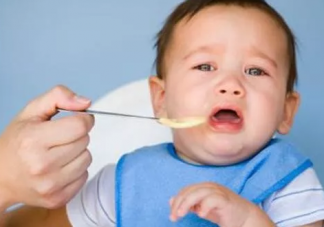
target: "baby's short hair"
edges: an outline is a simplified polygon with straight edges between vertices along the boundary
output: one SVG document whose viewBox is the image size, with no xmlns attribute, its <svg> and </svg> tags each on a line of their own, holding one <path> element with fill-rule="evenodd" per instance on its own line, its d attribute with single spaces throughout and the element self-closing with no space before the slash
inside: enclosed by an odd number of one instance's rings
<svg viewBox="0 0 324 227">
<path fill-rule="evenodd" d="M 247 8 L 255 8 L 260 10 L 267 14 L 278 23 L 285 33 L 287 38 L 289 60 L 290 64 L 289 71 L 287 86 L 287 92 L 291 92 L 294 90 L 294 86 L 297 81 L 297 74 L 296 51 L 296 43 L 294 35 L 292 31 L 287 24 L 283 18 L 276 10 L 263 0 L 187 0 L 182 3 L 170 14 L 161 30 L 159 32 L 156 37 L 156 41 L 155 46 L 157 52 L 155 62 L 157 76 L 161 79 L 165 79 L 165 70 L 164 59 L 166 51 L 170 44 L 172 35 L 177 24 L 181 21 L 186 18 L 190 19 L 199 12 L 204 9 L 211 6 L 218 5 L 233 5 L 242 7 Z"/>
</svg>

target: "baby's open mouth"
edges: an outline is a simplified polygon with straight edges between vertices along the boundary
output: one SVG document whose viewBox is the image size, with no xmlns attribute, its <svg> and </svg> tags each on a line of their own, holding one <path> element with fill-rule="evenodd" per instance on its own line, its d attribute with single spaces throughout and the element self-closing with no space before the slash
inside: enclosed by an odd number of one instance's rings
<svg viewBox="0 0 324 227">
<path fill-rule="evenodd" d="M 219 132 L 223 132 L 234 133 L 239 132 L 243 127 L 243 117 L 242 113 L 239 108 L 231 107 L 219 107 L 221 108 L 217 108 L 211 113 L 209 123 L 212 128 Z"/>
<path fill-rule="evenodd" d="M 220 123 L 225 123 L 236 124 L 241 122 L 241 118 L 237 111 L 232 109 L 219 109 L 221 110 L 217 110 L 212 116 L 212 119 Z"/>
</svg>

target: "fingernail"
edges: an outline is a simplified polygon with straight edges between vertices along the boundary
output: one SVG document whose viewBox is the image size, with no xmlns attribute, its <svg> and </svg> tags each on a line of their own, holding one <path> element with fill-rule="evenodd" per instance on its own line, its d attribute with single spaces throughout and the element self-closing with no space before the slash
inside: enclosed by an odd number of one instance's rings
<svg viewBox="0 0 324 227">
<path fill-rule="evenodd" d="M 74 98 L 77 102 L 82 103 L 89 103 L 90 101 L 91 100 L 87 98 L 82 96 L 76 95 L 75 94 Z"/>
<path fill-rule="evenodd" d="M 182 209 L 179 209 L 177 213 L 178 216 L 183 217 L 185 213 L 186 212 Z"/>
<path fill-rule="evenodd" d="M 170 215 L 169 219 L 173 222 L 177 221 L 176 220 L 176 217 L 174 215 Z"/>
</svg>

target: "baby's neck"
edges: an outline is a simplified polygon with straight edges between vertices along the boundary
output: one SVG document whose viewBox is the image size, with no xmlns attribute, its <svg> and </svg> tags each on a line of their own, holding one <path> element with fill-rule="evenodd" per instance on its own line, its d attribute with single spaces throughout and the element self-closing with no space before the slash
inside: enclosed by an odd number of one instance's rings
<svg viewBox="0 0 324 227">
<path fill-rule="evenodd" d="M 194 160 L 188 157 L 180 152 L 179 153 L 176 149 L 175 152 L 178 157 L 179 158 L 185 162 L 190 163 L 188 164 L 201 165 L 205 165 L 205 164 Z"/>
</svg>

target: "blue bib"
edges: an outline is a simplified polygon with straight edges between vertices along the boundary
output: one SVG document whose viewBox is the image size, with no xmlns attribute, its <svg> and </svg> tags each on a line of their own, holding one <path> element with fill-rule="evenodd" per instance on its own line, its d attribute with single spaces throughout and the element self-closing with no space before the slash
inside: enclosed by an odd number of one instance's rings
<svg viewBox="0 0 324 227">
<path fill-rule="evenodd" d="M 260 204 L 273 193 L 283 188 L 297 176 L 312 165 L 311 161 L 301 154 L 290 144 L 278 139 L 273 139 L 256 155 L 247 160 L 233 165 L 225 166 L 204 166 L 189 164 L 179 159 L 176 154 L 175 149 L 172 143 L 168 143 L 142 148 L 124 156 L 119 160 L 116 171 L 116 203 L 117 227 L 169 227 L 173 226 L 180 227 L 215 227 L 216 225 L 191 213 L 174 223 L 169 220 L 170 210 L 169 203 L 169 199 L 173 196 L 177 195 L 180 190 L 187 186 L 198 183 L 205 182 L 213 182 L 225 186 L 238 194 L 244 198 L 256 204 Z"/>
</svg>

